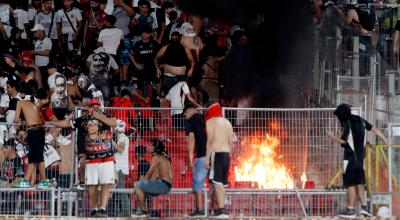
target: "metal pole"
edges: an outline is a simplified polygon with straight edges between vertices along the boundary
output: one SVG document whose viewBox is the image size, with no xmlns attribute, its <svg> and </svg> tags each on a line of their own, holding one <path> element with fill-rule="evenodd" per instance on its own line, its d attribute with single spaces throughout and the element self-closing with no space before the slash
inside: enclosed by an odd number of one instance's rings
<svg viewBox="0 0 400 220">
<path fill-rule="evenodd" d="M 61 205 L 62 207 L 61 198 L 61 190 L 59 187 L 57 190 L 57 216 L 60 217 L 61 215 L 62 209 Z"/>
<path fill-rule="evenodd" d="M 51 202 L 50 206 L 51 216 L 54 217 L 55 215 L 55 189 L 56 188 L 52 187 L 50 193 L 51 191 Z"/>
<path fill-rule="evenodd" d="M 389 193 L 391 197 L 393 193 L 392 186 L 392 148 L 390 145 L 388 148 L 388 181 L 389 181 L 388 185 L 389 187 L 388 191 Z M 389 131 L 388 132 L 389 142 L 391 143 L 391 124 L 389 123 L 388 127 Z M 392 202 L 392 198 L 390 201 L 389 208 L 390 213 L 393 214 L 392 211 L 393 206 Z"/>
</svg>

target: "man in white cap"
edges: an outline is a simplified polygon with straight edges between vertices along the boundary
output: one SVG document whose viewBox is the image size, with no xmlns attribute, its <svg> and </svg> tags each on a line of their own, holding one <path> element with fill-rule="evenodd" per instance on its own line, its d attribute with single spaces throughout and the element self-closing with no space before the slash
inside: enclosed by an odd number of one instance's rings
<svg viewBox="0 0 400 220">
<path fill-rule="evenodd" d="M 181 40 L 180 42 L 182 46 L 191 51 L 193 56 L 196 63 L 199 62 L 199 54 L 200 52 L 203 48 L 203 43 L 201 39 L 196 32 L 195 32 L 192 24 L 188 22 L 186 22 L 181 25 L 180 30 L 181 36 Z"/>
<path fill-rule="evenodd" d="M 30 30 L 34 33 L 34 37 L 36 40 L 34 47 L 33 55 L 35 56 L 35 63 L 39 68 L 41 72 L 42 80 L 47 82 L 47 66 L 49 62 L 50 54 L 50 52 L 52 48 L 52 42 L 45 34 L 45 29 L 43 25 L 41 24 L 37 24 Z"/>
</svg>

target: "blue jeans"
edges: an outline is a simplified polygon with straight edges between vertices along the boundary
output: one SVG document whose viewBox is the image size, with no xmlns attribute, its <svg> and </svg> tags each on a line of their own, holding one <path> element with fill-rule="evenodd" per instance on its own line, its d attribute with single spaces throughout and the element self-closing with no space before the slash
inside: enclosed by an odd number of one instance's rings
<svg viewBox="0 0 400 220">
<path fill-rule="evenodd" d="M 208 171 L 205 167 L 206 156 L 203 157 L 197 158 L 196 159 L 194 163 L 192 181 L 192 188 L 193 192 L 201 192 L 203 188 L 206 177 L 208 173 Z"/>
</svg>

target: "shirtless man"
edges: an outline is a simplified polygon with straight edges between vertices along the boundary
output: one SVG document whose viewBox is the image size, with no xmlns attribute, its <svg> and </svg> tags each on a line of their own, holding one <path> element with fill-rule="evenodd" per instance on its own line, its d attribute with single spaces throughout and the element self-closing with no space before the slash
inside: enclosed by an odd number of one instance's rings
<svg viewBox="0 0 400 220">
<path fill-rule="evenodd" d="M 209 179 L 213 184 L 215 190 L 218 208 L 214 212 L 214 217 L 223 218 L 230 218 L 224 207 L 225 189 L 228 185 L 228 176 L 230 164 L 230 153 L 232 149 L 233 141 L 232 139 L 233 135 L 233 129 L 231 123 L 223 117 L 221 105 L 216 102 L 206 109 L 206 131 L 207 135 L 206 156 L 206 160 L 205 165 L 207 169 L 210 169 L 209 175 Z"/>
<path fill-rule="evenodd" d="M 28 159 L 29 164 L 28 165 L 26 173 L 25 178 L 18 183 L 15 187 L 23 188 L 27 188 L 31 187 L 30 182 L 34 182 L 34 180 L 31 180 L 32 176 L 32 173 L 36 172 L 34 167 L 38 166 L 40 178 L 41 181 L 37 184 L 37 188 L 48 188 L 50 184 L 46 181 L 46 177 L 43 152 L 44 154 L 45 137 L 45 133 L 42 122 L 40 116 L 40 112 L 36 105 L 32 101 L 28 100 L 22 100 L 17 102 L 16 112 L 15 116 L 14 123 L 19 123 L 20 119 L 21 111 L 23 115 L 26 122 L 27 136 L 27 140 L 29 148 Z"/>
<path fill-rule="evenodd" d="M 149 170 L 143 179 L 135 183 L 135 192 L 140 208 L 132 217 L 141 218 L 148 216 L 148 209 L 147 205 L 145 201 L 146 196 L 156 196 L 166 194 L 170 191 L 173 176 L 172 171 L 172 163 L 170 157 L 170 155 L 166 152 L 164 143 L 160 140 L 152 140 L 152 146 L 153 158 Z"/>
</svg>

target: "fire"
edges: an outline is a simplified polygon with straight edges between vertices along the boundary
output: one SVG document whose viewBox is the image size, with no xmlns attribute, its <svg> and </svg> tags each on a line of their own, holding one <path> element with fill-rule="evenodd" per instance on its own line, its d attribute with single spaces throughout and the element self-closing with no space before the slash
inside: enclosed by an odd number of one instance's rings
<svg viewBox="0 0 400 220">
<path fill-rule="evenodd" d="M 280 144 L 278 138 L 266 134 L 262 139 L 259 135 L 247 138 L 242 142 L 243 150 L 238 158 L 238 164 L 235 168 L 236 181 L 248 181 L 257 182 L 259 188 L 268 189 L 294 189 L 294 183 L 286 167 L 282 164 L 277 163 L 276 160 L 279 156 L 274 149 Z"/>
</svg>

